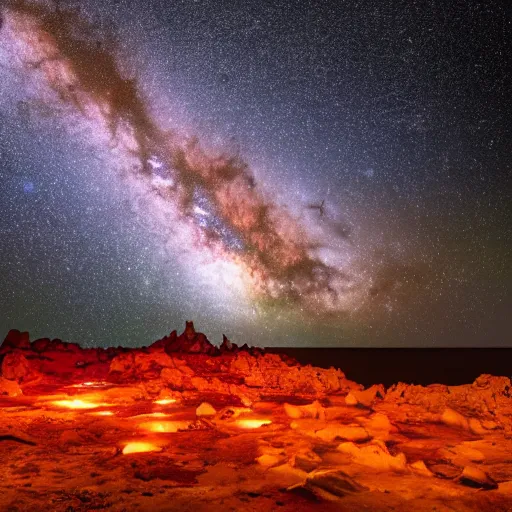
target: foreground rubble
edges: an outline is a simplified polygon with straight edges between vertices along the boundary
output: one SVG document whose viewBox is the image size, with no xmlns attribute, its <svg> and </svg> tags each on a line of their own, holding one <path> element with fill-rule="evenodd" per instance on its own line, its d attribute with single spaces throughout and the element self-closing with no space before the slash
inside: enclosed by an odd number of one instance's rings
<svg viewBox="0 0 512 512">
<path fill-rule="evenodd" d="M 467 386 L 416 386 L 400 383 L 387 390 L 382 386 L 363 387 L 346 379 L 341 370 L 313 368 L 259 349 L 236 346 L 225 339 L 218 349 L 189 324 L 180 337 L 176 332 L 144 349 L 85 349 L 56 340 L 29 341 L 28 334 L 11 330 L 0 348 L 0 453 L 3 463 L 0 484 L 0 509 L 13 512 L 49 509 L 55 511 L 113 510 L 118 511 L 218 510 L 363 511 L 512 511 L 512 398 L 509 378 L 483 375 Z"/>
</svg>

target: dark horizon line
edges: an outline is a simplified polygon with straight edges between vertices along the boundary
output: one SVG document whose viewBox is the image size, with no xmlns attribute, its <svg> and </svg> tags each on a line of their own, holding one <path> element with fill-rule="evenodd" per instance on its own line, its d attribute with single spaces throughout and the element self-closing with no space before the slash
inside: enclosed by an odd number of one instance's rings
<svg viewBox="0 0 512 512">
<path fill-rule="evenodd" d="M 275 346 L 249 345 L 249 343 L 245 342 L 249 347 L 256 347 L 267 350 L 367 350 L 372 351 L 381 350 L 385 351 L 392 350 L 484 350 L 512 350 L 512 344 L 509 346 L 502 346 L 498 345 L 486 346 L 481 345 L 473 346 L 469 345 L 459 346 L 454 345 L 432 346 L 398 346 L 390 345 L 370 346 L 366 345 L 356 346 L 352 345 L 342 346 L 337 345 L 317 346 L 291 345 Z M 11 327 L 1 339 L 3 342 L 10 330 L 17 330 L 20 332 L 28 332 L 31 342 L 37 339 L 57 339 L 69 343 L 76 344 L 83 348 L 85 342 L 75 341 L 68 341 L 59 337 L 43 336 L 32 339 L 30 335 L 30 331 L 24 331 L 15 327 Z M 142 345 L 132 346 L 114 345 L 125 348 L 142 348 L 150 345 Z M 195 331 L 205 335 L 210 343 L 215 346 L 220 346 L 220 342 L 218 345 L 209 338 L 206 334 L 201 331 Z M 178 329 L 172 329 L 169 333 L 163 336 L 164 338 L 174 331 L 178 333 Z M 151 344 L 163 338 L 159 338 L 148 342 Z M 102 348 L 99 346 L 93 346 L 87 348 Z M 229 336 L 223 333 L 226 338 L 231 341 Z M 232 342 L 238 345 L 239 342 Z"/>
</svg>

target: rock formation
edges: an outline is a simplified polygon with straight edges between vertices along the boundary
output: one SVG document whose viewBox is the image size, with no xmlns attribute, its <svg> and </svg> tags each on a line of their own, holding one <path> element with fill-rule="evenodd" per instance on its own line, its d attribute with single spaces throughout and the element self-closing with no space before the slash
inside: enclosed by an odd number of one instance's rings
<svg viewBox="0 0 512 512">
<path fill-rule="evenodd" d="M 512 404 L 510 378 L 482 375 L 472 383 L 460 386 L 395 384 L 386 390 L 381 384 L 365 388 L 347 379 L 341 370 L 316 368 L 266 350 L 233 344 L 225 337 L 217 348 L 189 322 L 180 336 L 176 331 L 147 347 L 128 349 L 120 347 L 82 349 L 79 345 L 45 338 L 30 342 L 28 333 L 11 330 L 0 347 L 0 456 L 9 461 L 0 488 L 0 510 L 41 510 L 51 503 L 52 510 L 168 510 L 171 498 L 174 510 L 396 510 L 506 511 L 512 506 Z M 30 493 L 20 491 L 30 486 Z"/>
</svg>

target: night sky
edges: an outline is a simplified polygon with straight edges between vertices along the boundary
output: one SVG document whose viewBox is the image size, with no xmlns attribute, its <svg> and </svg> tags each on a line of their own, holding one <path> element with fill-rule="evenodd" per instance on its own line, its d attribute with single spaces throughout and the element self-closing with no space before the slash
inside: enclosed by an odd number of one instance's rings
<svg viewBox="0 0 512 512">
<path fill-rule="evenodd" d="M 146 345 L 191 320 L 216 343 L 224 332 L 233 342 L 267 346 L 510 346 L 512 203 L 511 11 L 504 1 L 352 1 L 314 2 L 118 0 L 51 3 L 1 0 L 0 14 L 0 339 L 11 327 L 29 331 L 34 337 L 57 337 L 87 346 Z"/>
</svg>

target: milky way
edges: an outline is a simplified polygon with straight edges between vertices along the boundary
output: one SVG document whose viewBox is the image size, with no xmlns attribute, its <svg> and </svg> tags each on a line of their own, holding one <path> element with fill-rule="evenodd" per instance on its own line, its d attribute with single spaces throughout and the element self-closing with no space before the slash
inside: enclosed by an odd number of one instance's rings
<svg viewBox="0 0 512 512">
<path fill-rule="evenodd" d="M 172 134 L 160 127 L 152 117 L 135 79 L 124 78 L 114 56 L 114 49 L 94 39 L 92 27 L 82 21 L 74 11 L 54 10 L 32 4 L 17 3 L 15 7 L 7 11 L 6 28 L 20 44 L 18 54 L 24 67 L 40 73 L 42 78 L 56 94 L 59 102 L 72 107 L 72 114 L 82 115 L 94 123 L 93 132 L 107 131 L 113 144 L 120 149 L 121 158 L 134 161 L 131 170 L 156 195 L 175 205 L 178 222 L 197 228 L 193 234 L 197 249 L 207 248 L 222 260 L 233 262 L 240 268 L 242 277 L 247 277 L 255 294 L 276 299 L 286 299 L 306 306 L 310 309 L 335 310 L 346 309 L 345 295 L 352 290 L 353 282 L 343 269 L 331 266 L 313 254 L 311 248 L 321 247 L 321 243 L 311 239 L 299 223 L 271 200 L 265 199 L 245 162 L 235 156 L 209 156 L 195 138 L 180 145 Z"/>
<path fill-rule="evenodd" d="M 407 244 L 400 235 L 400 224 L 375 218 L 373 229 L 365 230 L 359 212 L 373 209 L 370 195 L 349 216 L 340 214 L 339 202 L 328 193 L 315 197 L 275 189 L 273 182 L 255 171 L 239 151 L 215 147 L 194 134 L 187 127 L 165 122 L 159 112 L 169 96 L 152 90 L 132 69 L 138 62 L 123 55 L 119 39 L 110 28 L 99 25 L 78 8 L 36 2 L 6 1 L 2 17 L 1 63 L 7 73 L 23 76 L 23 87 L 16 100 L 18 116 L 25 106 L 39 118 L 48 118 L 64 127 L 67 137 L 91 148 L 101 173 L 110 173 L 128 197 L 132 213 L 155 234 L 153 243 L 166 250 L 187 270 L 187 279 L 209 284 L 212 289 L 212 301 L 232 298 L 231 312 L 238 309 L 241 316 L 258 314 L 262 323 L 279 322 L 269 311 L 301 320 L 306 325 L 338 326 L 349 321 L 369 325 L 372 319 L 383 317 L 387 323 L 393 310 L 419 296 L 431 297 L 439 292 L 439 270 L 429 254 L 421 254 L 421 244 Z M 25 195 L 35 193 L 35 183 L 26 180 L 22 185 Z M 362 176 L 371 180 L 376 172 L 370 167 L 362 171 Z"/>
</svg>

